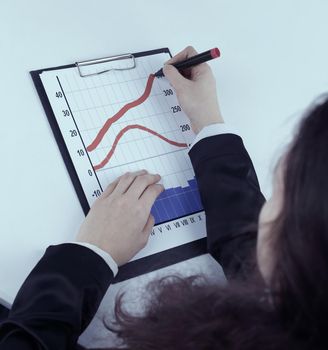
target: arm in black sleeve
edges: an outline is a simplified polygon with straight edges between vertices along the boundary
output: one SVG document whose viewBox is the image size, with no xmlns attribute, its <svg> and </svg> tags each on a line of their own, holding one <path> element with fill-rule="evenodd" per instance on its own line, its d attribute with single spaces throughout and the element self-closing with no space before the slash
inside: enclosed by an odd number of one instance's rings
<svg viewBox="0 0 328 350">
<path fill-rule="evenodd" d="M 221 265 L 227 277 L 245 279 L 256 268 L 254 259 L 257 234 L 256 228 L 251 229 L 251 224 L 257 223 L 260 210 L 265 200 L 261 192 L 253 165 L 240 137 L 232 134 L 223 134 L 202 139 L 193 146 L 189 153 L 196 176 L 206 216 L 208 250 Z"/>
<path fill-rule="evenodd" d="M 0 325 L 0 349 L 14 349 L 27 350 L 34 349 L 61 350 L 74 348 L 79 336 L 90 322 L 97 310 L 101 301 L 113 278 L 113 273 L 103 259 L 88 248 L 73 244 L 64 244 L 49 247 L 43 257 L 28 276 L 18 293 L 11 309 L 8 318 Z"/>
</svg>

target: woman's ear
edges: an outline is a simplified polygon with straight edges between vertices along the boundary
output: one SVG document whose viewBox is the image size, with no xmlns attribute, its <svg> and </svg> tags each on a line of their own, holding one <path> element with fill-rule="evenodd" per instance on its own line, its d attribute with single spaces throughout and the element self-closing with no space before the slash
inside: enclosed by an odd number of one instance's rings
<svg viewBox="0 0 328 350">
<path fill-rule="evenodd" d="M 283 165 L 284 163 L 281 159 L 276 169 L 274 176 L 272 196 L 266 201 L 261 210 L 259 217 L 257 249 L 257 260 L 260 272 L 266 283 L 269 283 L 273 270 L 275 252 L 273 247 L 274 245 L 274 232 L 273 227 L 283 207 Z"/>
</svg>

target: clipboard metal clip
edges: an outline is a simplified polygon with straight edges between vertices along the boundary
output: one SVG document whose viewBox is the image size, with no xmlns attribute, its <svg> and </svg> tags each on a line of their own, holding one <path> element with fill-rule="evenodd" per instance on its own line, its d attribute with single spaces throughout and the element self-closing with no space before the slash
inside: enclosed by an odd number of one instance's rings
<svg viewBox="0 0 328 350">
<path fill-rule="evenodd" d="M 121 55 L 111 56 L 103 58 L 96 59 L 77 62 L 75 64 L 78 69 L 80 77 L 84 78 L 85 77 L 94 76 L 106 73 L 110 71 L 119 71 L 128 70 L 136 68 L 136 60 L 133 54 L 123 54 Z M 83 73 L 81 68 L 87 66 L 98 64 L 108 63 L 109 62 L 121 60 L 127 60 L 127 59 L 131 60 L 131 64 L 126 67 L 122 68 L 118 68 L 120 67 L 106 69 L 95 73 L 91 73 L 85 74 Z"/>
</svg>

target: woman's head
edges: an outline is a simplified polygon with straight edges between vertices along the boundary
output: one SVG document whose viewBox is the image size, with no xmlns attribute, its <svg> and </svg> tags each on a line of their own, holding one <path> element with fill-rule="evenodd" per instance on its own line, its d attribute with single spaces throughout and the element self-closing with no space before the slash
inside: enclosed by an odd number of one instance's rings
<svg viewBox="0 0 328 350">
<path fill-rule="evenodd" d="M 259 222 L 258 262 L 261 271 L 272 292 L 267 294 L 261 282 L 245 285 L 230 283 L 225 288 L 203 283 L 199 284 L 191 279 L 176 279 L 153 282 L 146 294 L 150 298 L 142 315 L 132 315 L 122 309 L 122 299 L 118 301 L 116 309 L 116 332 L 128 348 L 144 350 L 153 349 L 289 349 L 325 349 L 328 342 L 326 338 L 326 320 L 328 311 L 328 98 L 312 108 L 304 118 L 290 147 L 277 166 L 272 199 L 268 201 L 262 210 Z"/>
<path fill-rule="evenodd" d="M 290 147 L 279 163 L 276 172 L 273 196 L 262 209 L 259 222 L 258 261 L 261 271 L 274 293 L 278 293 L 279 299 L 278 305 L 286 320 L 295 322 L 296 329 L 304 323 L 304 327 L 314 328 L 320 332 L 326 325 L 326 318 L 328 314 L 328 301 L 326 301 L 328 294 L 328 99 L 325 98 L 313 106 L 308 112 L 300 124 L 298 131 Z M 293 315 L 298 317 L 294 320 Z"/>
</svg>

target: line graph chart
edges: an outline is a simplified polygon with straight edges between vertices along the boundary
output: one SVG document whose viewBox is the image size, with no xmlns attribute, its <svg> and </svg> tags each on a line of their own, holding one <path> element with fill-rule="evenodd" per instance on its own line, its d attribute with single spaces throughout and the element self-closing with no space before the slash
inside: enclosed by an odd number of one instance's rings
<svg viewBox="0 0 328 350">
<path fill-rule="evenodd" d="M 101 141 L 112 124 L 124 116 L 124 114 L 128 112 L 130 109 L 138 106 L 145 102 L 146 100 L 149 96 L 150 95 L 153 84 L 155 78 L 155 74 L 150 74 L 148 79 L 144 93 L 137 99 L 134 101 L 128 103 L 121 108 L 115 115 L 108 119 L 98 133 L 95 139 L 94 140 L 87 148 L 88 151 L 93 151 L 98 145 Z"/>
<path fill-rule="evenodd" d="M 187 118 L 179 105 L 174 91 L 165 78 L 156 78 L 152 72 L 156 71 L 167 58 L 167 53 L 150 58 L 144 57 L 137 59 L 137 68 L 129 71 L 112 72 L 92 77 L 82 78 L 77 74 L 76 69 L 67 69 L 62 73 L 57 71 L 49 72 L 42 77 L 43 84 L 47 87 L 47 93 L 74 166 L 90 206 L 107 185 L 125 172 L 145 169 L 152 173 L 160 173 L 165 190 L 156 201 L 152 209 L 156 224 L 174 220 L 203 210 L 193 170 L 188 154 L 188 147 L 194 137 Z"/>
<path fill-rule="evenodd" d="M 182 143 L 171 140 L 153 130 L 141 125 L 135 124 L 131 125 L 129 125 L 125 127 L 119 132 L 114 141 L 110 150 L 106 156 L 99 164 L 95 165 L 94 166 L 94 170 L 98 170 L 104 167 L 109 161 L 114 153 L 115 150 L 119 141 L 127 131 L 131 130 L 136 129 L 142 130 L 151 134 L 157 137 L 158 137 L 166 142 L 175 146 L 180 147 L 186 148 L 187 144 L 186 143 Z"/>
</svg>

